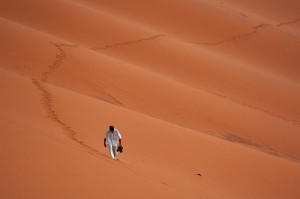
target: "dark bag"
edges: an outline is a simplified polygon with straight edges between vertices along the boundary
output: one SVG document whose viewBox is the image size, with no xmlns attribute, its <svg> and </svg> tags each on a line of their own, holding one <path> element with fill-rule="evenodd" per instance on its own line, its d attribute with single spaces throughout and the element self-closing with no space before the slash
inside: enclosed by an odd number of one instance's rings
<svg viewBox="0 0 300 199">
<path fill-rule="evenodd" d="M 123 147 L 122 146 L 118 146 L 117 151 L 118 152 L 122 153 L 123 151 Z"/>
</svg>

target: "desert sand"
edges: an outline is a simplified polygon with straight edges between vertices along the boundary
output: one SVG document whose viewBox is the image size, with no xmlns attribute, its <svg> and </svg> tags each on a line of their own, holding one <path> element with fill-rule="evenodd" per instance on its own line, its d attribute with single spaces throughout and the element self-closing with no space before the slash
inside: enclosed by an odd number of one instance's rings
<svg viewBox="0 0 300 199">
<path fill-rule="evenodd" d="M 300 199 L 300 2 L 296 0 L 252 0 L 168 0 L 158 1 L 142 0 L 113 1 L 103 0 L 0 0 L 0 85 L 1 89 L 0 106 L 0 121 L 1 135 L 0 198 L 8 199 L 60 198 L 64 199 L 125 198 L 167 198 L 238 199 Z M 121 133 L 124 152 L 118 155 L 118 160 L 113 160 L 103 145 L 103 139 L 109 125 L 114 125 Z"/>
</svg>

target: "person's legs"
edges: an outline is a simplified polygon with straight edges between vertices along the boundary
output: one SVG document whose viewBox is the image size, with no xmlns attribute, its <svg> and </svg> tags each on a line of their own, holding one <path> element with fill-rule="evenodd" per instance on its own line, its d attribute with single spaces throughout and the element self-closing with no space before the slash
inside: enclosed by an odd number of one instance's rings
<svg viewBox="0 0 300 199">
<path fill-rule="evenodd" d="M 115 153 L 113 149 L 114 146 L 112 146 L 108 144 L 108 146 L 109 152 L 112 158 L 115 159 Z"/>
<path fill-rule="evenodd" d="M 112 146 L 112 149 L 115 159 L 117 155 L 117 146 Z"/>
</svg>

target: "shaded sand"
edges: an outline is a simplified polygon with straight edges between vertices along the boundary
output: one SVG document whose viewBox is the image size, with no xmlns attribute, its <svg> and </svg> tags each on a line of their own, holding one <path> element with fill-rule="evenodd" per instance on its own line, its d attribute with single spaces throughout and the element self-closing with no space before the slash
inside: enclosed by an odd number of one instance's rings
<svg viewBox="0 0 300 199">
<path fill-rule="evenodd" d="M 43 1 L 30 0 L 26 1 L 1 1 L 0 12 L 0 85 L 2 92 L 0 100 L 1 142 L 1 163 L 0 198 L 212 198 L 290 198 L 299 198 L 300 172 L 300 107 L 299 56 L 300 48 L 299 3 L 295 1 L 277 1 L 270 7 L 264 6 L 268 1 L 210 1 L 139 1 L 133 0 L 122 2 L 83 0 Z M 103 145 L 103 136 L 110 124 L 115 125 L 123 135 L 124 152 L 117 161 L 112 161 Z"/>
</svg>

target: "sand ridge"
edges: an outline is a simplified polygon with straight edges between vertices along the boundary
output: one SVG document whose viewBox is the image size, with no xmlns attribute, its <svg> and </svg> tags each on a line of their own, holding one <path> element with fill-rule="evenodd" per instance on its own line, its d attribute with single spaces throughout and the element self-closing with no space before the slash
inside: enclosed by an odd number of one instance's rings
<svg viewBox="0 0 300 199">
<path fill-rule="evenodd" d="M 111 48 L 116 48 L 124 46 L 132 45 L 140 43 L 145 42 L 151 41 L 160 38 L 158 37 L 163 37 L 167 35 L 155 35 L 153 36 L 141 39 L 131 41 L 127 41 L 118 43 L 113 43 L 115 44 L 108 45 L 101 47 L 94 47 L 90 49 L 97 51 L 100 50 L 105 50 Z"/>
</svg>

